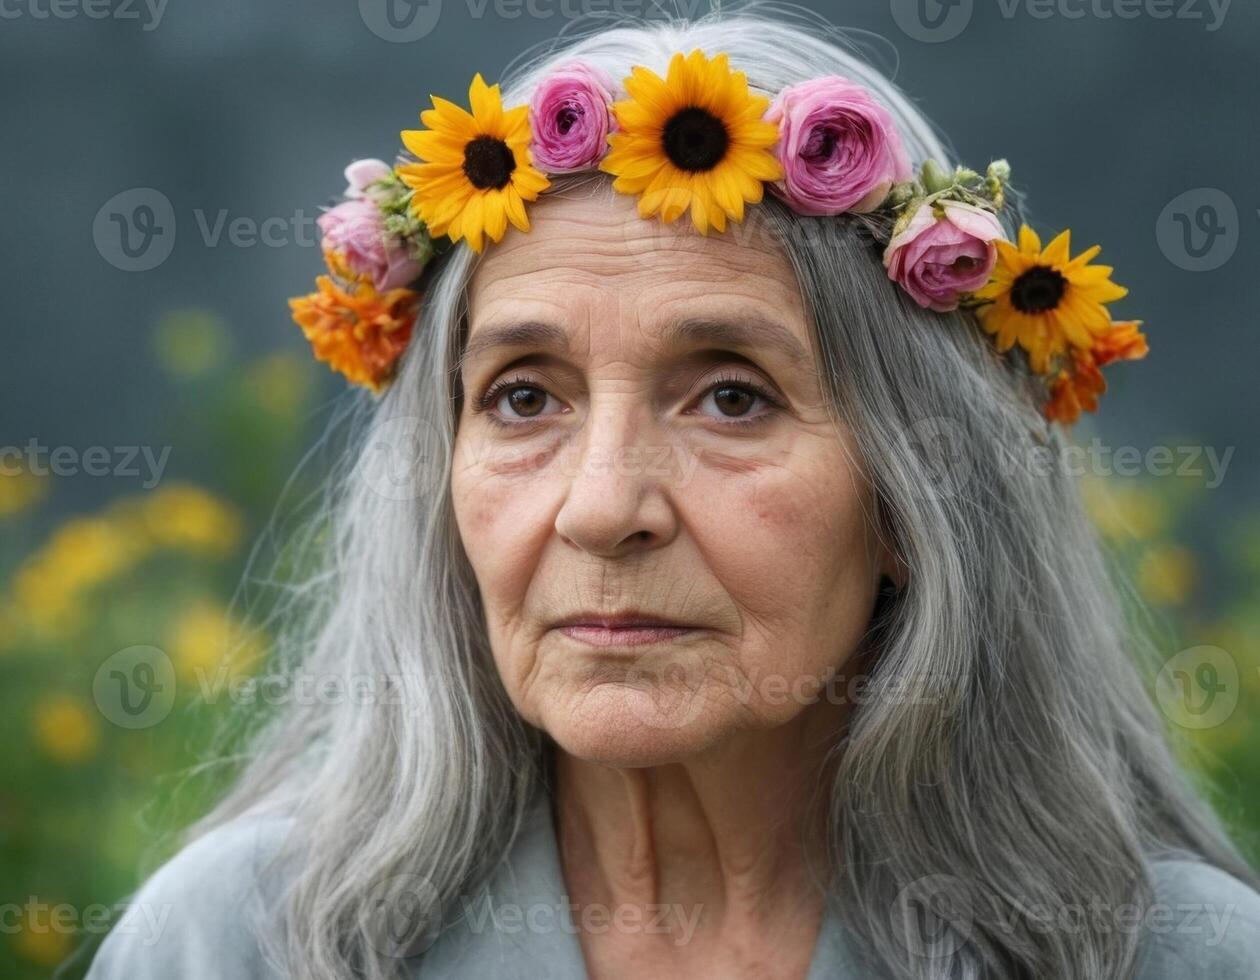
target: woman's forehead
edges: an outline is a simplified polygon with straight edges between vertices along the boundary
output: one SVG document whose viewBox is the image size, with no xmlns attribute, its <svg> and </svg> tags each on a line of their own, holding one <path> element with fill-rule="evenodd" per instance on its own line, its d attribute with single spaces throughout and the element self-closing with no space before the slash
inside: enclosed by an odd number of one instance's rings
<svg viewBox="0 0 1260 980">
<path fill-rule="evenodd" d="M 469 285 L 470 338 L 486 325 L 521 319 L 580 320 L 590 316 L 669 322 L 698 318 L 776 318 L 805 338 L 805 309 L 792 268 L 767 228 L 749 229 L 748 233 L 700 235 L 688 222 L 676 221 L 667 225 L 655 218 L 642 219 L 627 196 L 598 192 L 557 195 L 540 203 L 531 213 L 532 228 L 527 234 L 513 230 L 482 259 Z"/>
</svg>

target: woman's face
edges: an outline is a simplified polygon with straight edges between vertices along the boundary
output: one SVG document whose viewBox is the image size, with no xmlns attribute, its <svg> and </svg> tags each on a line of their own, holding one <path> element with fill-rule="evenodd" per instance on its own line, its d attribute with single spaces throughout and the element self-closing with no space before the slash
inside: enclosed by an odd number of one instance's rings
<svg viewBox="0 0 1260 980">
<path fill-rule="evenodd" d="M 532 230 L 490 246 L 470 286 L 468 335 L 452 484 L 458 528 L 478 582 L 497 668 L 518 711 L 574 756 L 611 765 L 660 765 L 714 747 L 738 732 L 786 725 L 824 697 L 819 687 L 855 650 L 868 622 L 879 579 L 891 566 L 872 521 L 872 498 L 849 433 L 828 417 L 813 359 L 807 317 L 787 259 L 738 233 L 702 235 L 638 218 L 632 198 L 605 193 L 543 196 L 531 210 Z M 618 628 L 615 617 L 629 615 L 658 627 Z"/>
</svg>

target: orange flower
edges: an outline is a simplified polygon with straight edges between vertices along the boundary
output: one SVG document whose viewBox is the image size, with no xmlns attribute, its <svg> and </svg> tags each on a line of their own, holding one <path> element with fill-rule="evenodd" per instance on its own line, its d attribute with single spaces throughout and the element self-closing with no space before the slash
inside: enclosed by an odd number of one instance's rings
<svg viewBox="0 0 1260 980">
<path fill-rule="evenodd" d="M 1138 329 L 1142 321 L 1118 321 L 1097 337 L 1089 350 L 1072 349 L 1070 367 L 1061 369 L 1050 383 L 1050 398 L 1043 411 L 1048 419 L 1069 425 L 1077 421 L 1082 411 L 1097 411 L 1098 397 L 1106 391 L 1106 383 L 1099 368 L 1118 360 L 1140 359 L 1148 353 L 1146 338 Z"/>
<path fill-rule="evenodd" d="M 1142 358 L 1149 352 L 1146 337 L 1138 330 L 1142 321 L 1118 321 L 1113 323 L 1112 328 L 1096 338 L 1092 350 L 1096 364 L 1101 367 L 1118 360 L 1133 360 Z"/>
<path fill-rule="evenodd" d="M 317 358 L 355 383 L 365 385 L 378 394 L 392 376 L 398 359 L 408 344 L 417 317 L 419 294 L 406 288 L 397 288 L 379 294 L 368 280 L 347 278 L 345 287 L 326 274 L 317 278 L 317 292 L 289 300 L 294 321 L 301 327 Z M 344 274 L 346 268 L 336 255 L 326 253 L 325 258 L 331 271 Z"/>
<path fill-rule="evenodd" d="M 1078 420 L 1082 411 L 1097 411 L 1097 399 L 1106 389 L 1106 382 L 1091 356 L 1073 350 L 1071 370 L 1061 369 L 1050 384 L 1051 396 L 1043 411 L 1047 418 L 1068 426 Z"/>
</svg>

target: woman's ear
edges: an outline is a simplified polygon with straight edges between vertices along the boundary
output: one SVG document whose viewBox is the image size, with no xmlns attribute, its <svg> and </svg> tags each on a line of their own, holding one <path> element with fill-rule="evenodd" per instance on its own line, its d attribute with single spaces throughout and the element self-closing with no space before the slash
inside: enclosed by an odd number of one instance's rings
<svg viewBox="0 0 1260 980">
<path fill-rule="evenodd" d="M 884 550 L 884 560 L 881 564 L 880 570 L 881 578 L 881 588 L 887 581 L 898 592 L 904 588 L 908 580 L 909 569 L 899 554 L 888 545 Z"/>
<path fill-rule="evenodd" d="M 893 590 L 899 592 L 905 587 L 909 576 L 909 569 L 901 554 L 898 537 L 889 516 L 889 511 L 882 499 L 876 494 L 873 516 L 874 528 L 878 544 L 877 566 L 879 590 L 883 591 L 890 582 Z"/>
</svg>

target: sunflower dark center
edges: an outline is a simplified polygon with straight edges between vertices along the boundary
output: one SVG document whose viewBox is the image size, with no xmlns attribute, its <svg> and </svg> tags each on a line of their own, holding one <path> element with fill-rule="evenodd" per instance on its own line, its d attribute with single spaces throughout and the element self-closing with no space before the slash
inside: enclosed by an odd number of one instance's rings
<svg viewBox="0 0 1260 980">
<path fill-rule="evenodd" d="M 686 171 L 703 171 L 711 169 L 721 162 L 729 144 L 729 137 L 725 126 L 720 120 L 705 110 L 697 107 L 691 107 L 679 111 L 666 122 L 663 132 L 663 144 L 666 155 L 675 166 Z"/>
<path fill-rule="evenodd" d="M 513 153 L 503 140 L 483 135 L 470 140 L 465 146 L 464 155 L 463 170 L 471 183 L 479 189 L 496 189 L 504 187 L 508 183 L 516 164 Z"/>
<path fill-rule="evenodd" d="M 1057 308 L 1066 290 L 1067 281 L 1057 270 L 1043 266 L 1035 266 L 1017 277 L 1012 285 L 1010 296 L 1012 305 L 1022 313 L 1032 314 L 1045 312 Z"/>
</svg>

